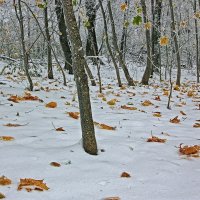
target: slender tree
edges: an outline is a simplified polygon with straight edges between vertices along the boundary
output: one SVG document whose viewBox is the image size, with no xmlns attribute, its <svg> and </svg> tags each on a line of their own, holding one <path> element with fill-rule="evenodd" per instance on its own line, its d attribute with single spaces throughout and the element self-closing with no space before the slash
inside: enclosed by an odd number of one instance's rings
<svg viewBox="0 0 200 200">
<path fill-rule="evenodd" d="M 88 79 L 85 70 L 87 64 L 85 59 L 84 57 L 84 53 L 80 36 L 79 31 L 74 13 L 73 8 L 72 1 L 70 0 L 62 0 L 63 5 L 63 9 L 65 17 L 66 24 L 68 29 L 69 36 L 71 43 L 72 47 L 73 69 L 77 88 L 79 103 L 81 122 L 82 131 L 83 145 L 85 151 L 90 154 L 95 155 L 97 154 L 97 146 L 95 137 L 95 133 L 92 115 L 91 107 L 89 90 L 88 83 Z"/>
</svg>

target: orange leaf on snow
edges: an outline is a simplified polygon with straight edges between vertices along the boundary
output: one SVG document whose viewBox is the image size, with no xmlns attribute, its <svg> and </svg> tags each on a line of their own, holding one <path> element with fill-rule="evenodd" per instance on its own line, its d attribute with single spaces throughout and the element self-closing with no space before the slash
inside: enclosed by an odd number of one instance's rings
<svg viewBox="0 0 200 200">
<path fill-rule="evenodd" d="M 160 96 L 156 96 L 154 100 L 161 101 Z"/>
<path fill-rule="evenodd" d="M 192 126 L 195 128 L 200 128 L 200 123 L 196 123 Z"/>
<path fill-rule="evenodd" d="M 27 92 L 25 92 L 24 96 L 12 95 L 12 96 L 8 98 L 8 100 L 16 103 L 19 103 L 19 101 L 43 101 L 36 96 L 32 96 L 31 93 Z"/>
<path fill-rule="evenodd" d="M 136 107 L 132 107 L 124 105 L 120 107 L 123 109 L 132 110 L 137 110 L 137 108 Z"/>
<path fill-rule="evenodd" d="M 75 119 L 78 119 L 80 114 L 79 112 L 68 112 L 69 116 Z"/>
<path fill-rule="evenodd" d="M 51 162 L 50 165 L 56 167 L 60 167 L 62 165 L 59 163 L 55 162 Z"/>
<path fill-rule="evenodd" d="M 127 4 L 125 3 L 121 3 L 120 7 L 121 11 L 123 11 L 124 12 L 127 8 Z"/>
<path fill-rule="evenodd" d="M 149 106 L 154 105 L 151 101 L 147 100 L 146 99 L 143 103 L 142 101 L 142 105 L 145 106 Z"/>
<path fill-rule="evenodd" d="M 165 96 L 169 96 L 169 91 L 168 90 L 164 90 L 163 95 Z"/>
<path fill-rule="evenodd" d="M 108 101 L 107 104 L 110 105 L 115 105 L 117 100 L 118 99 L 112 99 Z"/>
<path fill-rule="evenodd" d="M 0 179 L 0 185 L 2 186 L 9 185 L 13 182 L 11 180 L 4 176 L 1 176 Z"/>
<path fill-rule="evenodd" d="M 110 130 L 116 130 L 116 127 L 113 127 L 105 124 L 97 123 L 99 122 L 94 122 L 94 125 L 101 129 Z"/>
<path fill-rule="evenodd" d="M 155 136 L 151 136 L 153 137 L 147 139 L 147 142 L 152 142 L 165 143 L 166 141 L 166 139 L 161 139 Z"/>
<path fill-rule="evenodd" d="M 40 191 L 47 190 L 49 189 L 46 184 L 46 183 L 43 182 L 43 180 L 37 180 L 30 178 L 26 178 L 24 179 L 20 179 L 20 182 L 18 186 L 18 190 L 22 190 L 24 187 L 29 186 L 33 186 L 34 188 L 38 188 L 42 190 Z"/>
<path fill-rule="evenodd" d="M 64 127 L 60 127 L 55 129 L 57 130 L 55 131 L 66 131 L 62 128 Z"/>
<path fill-rule="evenodd" d="M 171 123 L 177 123 L 175 124 L 180 123 L 180 118 L 179 120 L 177 115 L 175 118 L 171 119 L 170 120 Z"/>
<path fill-rule="evenodd" d="M 124 171 L 121 175 L 122 178 L 130 178 L 131 176 L 129 173 L 125 172 Z"/>
<path fill-rule="evenodd" d="M 122 200 L 118 197 L 106 197 L 108 198 L 104 198 L 103 200 Z"/>
<path fill-rule="evenodd" d="M 55 102 L 50 102 L 46 104 L 45 107 L 50 108 L 56 108 L 57 107 L 57 103 Z"/>
<path fill-rule="evenodd" d="M 162 117 L 162 116 L 160 112 L 154 112 L 153 116 L 156 117 Z"/>
<path fill-rule="evenodd" d="M 198 145 L 190 146 L 186 145 L 182 147 L 182 144 L 180 144 L 179 148 L 179 152 L 184 155 L 187 155 L 198 154 L 200 150 L 200 146 Z"/>
<path fill-rule="evenodd" d="M 5 141 L 11 141 L 15 139 L 14 137 L 10 136 L 0 136 L 0 140 Z"/>
<path fill-rule="evenodd" d="M 16 127 L 23 126 L 25 125 L 17 124 L 7 123 L 9 124 L 5 124 L 4 126 L 11 127 Z"/>
</svg>

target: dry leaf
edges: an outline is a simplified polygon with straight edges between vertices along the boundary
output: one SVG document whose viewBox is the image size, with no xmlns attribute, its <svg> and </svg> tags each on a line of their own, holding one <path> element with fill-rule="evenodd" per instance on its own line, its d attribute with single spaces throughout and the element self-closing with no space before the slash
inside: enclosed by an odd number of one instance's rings
<svg viewBox="0 0 200 200">
<path fill-rule="evenodd" d="M 192 126 L 195 128 L 200 128 L 200 123 L 196 123 Z"/>
<path fill-rule="evenodd" d="M 169 44 L 169 38 L 167 36 L 163 36 L 161 37 L 159 42 L 161 46 L 165 46 Z"/>
<path fill-rule="evenodd" d="M 62 165 L 59 163 L 55 162 L 51 162 L 50 165 L 56 167 L 60 167 Z"/>
<path fill-rule="evenodd" d="M 109 105 L 115 105 L 117 100 L 118 99 L 112 99 L 106 103 Z"/>
<path fill-rule="evenodd" d="M 49 102 L 49 103 L 45 105 L 45 107 L 52 108 L 56 108 L 57 107 L 57 103 L 55 102 Z"/>
<path fill-rule="evenodd" d="M 6 196 L 2 193 L 0 191 L 0 199 L 6 198 Z"/>
<path fill-rule="evenodd" d="M 186 115 L 186 113 L 182 111 L 179 112 L 183 115 Z"/>
<path fill-rule="evenodd" d="M 46 184 L 46 183 L 43 182 L 43 180 L 37 180 L 30 178 L 26 178 L 24 179 L 20 179 L 20 182 L 18 186 L 18 190 L 22 190 L 24 187 L 29 186 L 33 186 L 35 189 L 36 187 L 41 189 L 43 192 L 43 190 L 47 190 L 49 189 Z"/>
<path fill-rule="evenodd" d="M 79 112 L 68 112 L 69 116 L 75 119 L 78 119 L 80 114 Z"/>
<path fill-rule="evenodd" d="M 184 155 L 187 155 L 198 154 L 200 150 L 200 146 L 199 145 L 189 146 L 187 145 L 182 147 L 182 144 L 180 144 L 179 148 L 179 152 Z"/>
<path fill-rule="evenodd" d="M 147 100 L 146 99 L 143 103 L 142 101 L 142 105 L 145 106 L 149 106 L 154 105 L 151 101 Z"/>
<path fill-rule="evenodd" d="M 60 127 L 55 129 L 57 130 L 55 131 L 66 131 L 62 128 L 64 127 Z"/>
<path fill-rule="evenodd" d="M 124 105 L 120 107 L 123 109 L 132 110 L 137 110 L 137 108 L 136 107 L 132 107 Z"/>
<path fill-rule="evenodd" d="M 179 91 L 180 91 L 180 87 L 177 85 L 175 85 L 174 90 Z"/>
<path fill-rule="evenodd" d="M 12 95 L 12 96 L 8 98 L 8 100 L 16 103 L 19 103 L 19 101 L 43 101 L 36 96 L 32 96 L 31 93 L 27 92 L 25 92 L 24 96 L 22 96 Z"/>
<path fill-rule="evenodd" d="M 189 97 L 193 97 L 194 95 L 194 91 L 191 90 L 187 92 L 187 96 Z"/>
<path fill-rule="evenodd" d="M 147 142 L 152 142 L 165 143 L 166 141 L 166 139 L 161 139 L 155 136 L 151 136 L 153 137 L 147 139 Z"/>
<path fill-rule="evenodd" d="M 121 11 L 123 11 L 124 12 L 127 8 L 127 4 L 125 3 L 121 3 L 120 7 Z"/>
<path fill-rule="evenodd" d="M 15 138 L 11 136 L 0 136 L 0 140 L 5 141 L 13 141 Z"/>
<path fill-rule="evenodd" d="M 8 124 L 3 125 L 5 126 L 10 127 L 14 127 L 25 126 L 23 125 L 17 124 L 8 123 Z"/>
<path fill-rule="evenodd" d="M 154 100 L 161 101 L 160 96 L 156 96 Z"/>
<path fill-rule="evenodd" d="M 94 122 L 94 125 L 101 129 L 110 130 L 116 130 L 116 127 L 113 127 L 105 124 L 97 123 L 99 122 Z"/>
<path fill-rule="evenodd" d="M 106 197 L 108 198 L 104 198 L 103 200 L 122 200 L 118 197 Z"/>
<path fill-rule="evenodd" d="M 11 180 L 4 176 L 1 176 L 0 179 L 0 185 L 2 186 L 9 185 L 13 182 Z"/>
<path fill-rule="evenodd" d="M 161 117 L 162 116 L 160 112 L 154 112 L 153 116 L 156 117 Z"/>
<path fill-rule="evenodd" d="M 121 177 L 126 178 L 130 178 L 131 176 L 129 173 L 125 172 L 124 171 L 121 175 Z"/>
<path fill-rule="evenodd" d="M 169 91 L 168 90 L 164 90 L 163 95 L 165 96 L 169 96 Z"/>
<path fill-rule="evenodd" d="M 179 120 L 177 115 L 175 118 L 171 119 L 170 120 L 171 123 L 177 123 L 175 124 L 180 123 L 180 118 Z"/>
</svg>

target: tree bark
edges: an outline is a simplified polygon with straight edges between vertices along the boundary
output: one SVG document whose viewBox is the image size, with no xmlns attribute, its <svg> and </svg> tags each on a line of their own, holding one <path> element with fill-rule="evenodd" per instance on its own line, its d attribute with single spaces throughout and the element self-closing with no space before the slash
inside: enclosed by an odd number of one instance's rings
<svg viewBox="0 0 200 200">
<path fill-rule="evenodd" d="M 47 5 L 48 1 L 46 0 L 44 0 L 44 2 L 46 5 L 44 9 L 44 20 L 45 28 L 46 38 L 48 43 L 51 44 L 51 39 L 49 31 L 48 18 L 48 7 Z M 52 62 L 52 58 L 51 49 L 49 45 L 47 43 L 47 57 L 48 73 L 48 77 L 49 79 L 53 79 L 53 73 Z"/>
<path fill-rule="evenodd" d="M 89 90 L 88 83 L 88 79 L 86 74 L 85 69 L 87 65 L 86 61 L 84 57 L 84 53 L 80 36 L 75 16 L 73 10 L 72 1 L 70 0 L 62 0 L 63 5 L 63 9 L 65 17 L 65 21 L 68 29 L 69 36 L 71 43 L 72 47 L 73 69 L 77 88 L 79 103 L 80 113 L 81 119 L 82 135 L 83 143 L 83 147 L 86 152 L 90 154 L 95 155 L 97 154 L 97 146 L 95 137 L 95 133 L 92 115 L 91 107 Z"/>
<path fill-rule="evenodd" d="M 145 71 L 143 75 L 141 83 L 145 85 L 148 85 L 149 80 L 151 73 L 152 66 L 151 59 L 151 40 L 150 31 L 151 30 L 147 29 L 145 31 L 146 38 L 147 52 L 147 62 Z M 147 15 L 146 5 L 145 0 L 141 0 L 142 9 L 143 11 L 143 15 L 144 23 L 147 23 L 148 22 Z"/>
<path fill-rule="evenodd" d="M 57 17 L 59 32 L 60 30 L 59 38 L 60 42 L 65 58 L 65 66 L 64 68 L 69 71 L 69 74 L 73 74 L 72 65 L 72 57 L 70 48 L 68 39 L 66 27 L 65 23 L 64 14 L 62 9 L 62 5 L 60 0 L 55 0 L 56 9 L 55 7 L 55 9 Z"/>
<path fill-rule="evenodd" d="M 173 4 L 172 0 L 169 0 L 169 3 L 171 15 L 171 23 L 172 29 L 171 27 L 172 31 L 171 29 L 172 33 L 172 37 L 174 40 L 175 49 L 177 64 L 177 74 L 176 85 L 180 86 L 181 72 L 181 65 L 180 56 L 179 47 L 178 40 L 176 32 L 175 20 L 174 13 Z"/>
</svg>

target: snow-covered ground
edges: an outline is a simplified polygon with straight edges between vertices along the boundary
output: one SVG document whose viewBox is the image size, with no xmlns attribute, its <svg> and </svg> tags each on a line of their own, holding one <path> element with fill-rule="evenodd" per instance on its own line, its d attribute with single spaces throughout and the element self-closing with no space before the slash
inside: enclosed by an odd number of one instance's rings
<svg viewBox="0 0 200 200">
<path fill-rule="evenodd" d="M 107 130 L 96 128 L 96 135 L 99 152 L 98 156 L 92 156 L 85 153 L 81 145 L 81 136 L 80 121 L 69 117 L 68 112 L 78 112 L 78 105 L 73 76 L 68 76 L 68 86 L 64 87 L 60 81 L 55 81 L 39 78 L 33 80 L 38 90 L 30 93 L 34 96 L 38 96 L 44 102 L 34 101 L 23 101 L 16 103 L 6 100 L 12 95 L 23 95 L 28 82 L 21 77 L 15 77 L 11 75 L 0 75 L 0 136 L 11 136 L 16 139 L 12 141 L 0 141 L 0 176 L 5 176 L 12 180 L 12 184 L 7 186 L 0 186 L 0 192 L 4 194 L 8 200 L 99 200 L 109 197 L 118 197 L 122 200 L 200 200 L 199 190 L 200 180 L 200 158 L 181 156 L 178 148 L 180 144 L 191 145 L 200 144 L 200 129 L 192 127 L 196 120 L 200 120 L 200 87 L 196 86 L 194 77 L 186 71 L 183 80 L 185 84 L 181 89 L 186 91 L 174 91 L 170 110 L 166 109 L 168 97 L 163 95 L 163 88 L 169 88 L 166 82 L 160 83 L 154 80 L 150 86 L 125 87 L 121 89 L 116 86 L 116 81 L 111 77 L 115 74 L 102 66 L 103 87 L 104 99 L 99 97 L 98 86 L 91 87 L 91 98 L 94 121 L 116 127 L 116 130 Z M 36 191 L 29 192 L 25 190 L 17 191 L 20 178 L 44 179 L 44 181 L 50 189 L 42 192 Z M 166 143 L 149 143 L 145 141 L 151 136 L 151 134 L 160 138 L 167 139 Z M 58 106 L 54 108 L 48 108 L 44 105 L 52 101 L 57 102 Z M 122 105 L 137 107 L 137 110 L 126 110 L 121 108 Z M 170 123 L 169 121 L 178 115 L 180 120 L 179 124 Z M 109 106 L 106 102 L 112 99 L 117 99 L 115 106 Z M 149 100 L 154 104 L 150 106 L 141 106 L 145 100 Z M 131 178 L 121 178 L 122 171 L 130 174 Z M 6 127 L 8 123 L 24 125 L 17 127 Z M 197 94 L 192 97 L 187 96 L 188 89 Z M 62 165 L 58 167 L 51 166 L 50 162 L 57 162 Z M 162 116 L 158 117 L 153 116 L 154 112 L 160 112 Z M 55 131 L 59 126 L 66 130 L 62 132 Z M 160 96 L 161 101 L 154 100 L 156 96 Z M 187 115 L 182 115 L 179 111 L 183 111 Z M 141 77 L 137 73 L 138 81 Z"/>
</svg>

